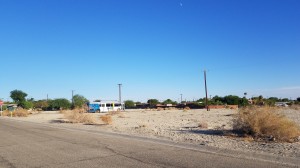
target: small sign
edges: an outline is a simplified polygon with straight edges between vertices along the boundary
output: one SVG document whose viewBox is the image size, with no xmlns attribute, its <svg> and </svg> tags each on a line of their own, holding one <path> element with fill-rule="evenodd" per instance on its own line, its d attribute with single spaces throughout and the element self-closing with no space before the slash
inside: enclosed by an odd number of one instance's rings
<svg viewBox="0 0 300 168">
<path fill-rule="evenodd" d="M 0 101 L 0 105 L 3 105 L 3 101 Z"/>
</svg>

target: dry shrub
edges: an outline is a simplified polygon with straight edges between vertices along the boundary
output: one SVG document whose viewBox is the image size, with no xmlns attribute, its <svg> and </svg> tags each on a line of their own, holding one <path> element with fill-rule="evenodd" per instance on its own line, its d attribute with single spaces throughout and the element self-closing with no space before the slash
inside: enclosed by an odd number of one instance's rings
<svg viewBox="0 0 300 168">
<path fill-rule="evenodd" d="M 11 113 L 10 111 L 6 110 L 2 112 L 2 116 L 9 116 L 10 117 L 12 113 L 12 117 L 26 117 L 30 114 L 27 110 L 23 109 L 17 109 Z"/>
<path fill-rule="evenodd" d="M 189 107 L 185 107 L 183 110 L 183 112 L 186 112 L 191 109 Z"/>
<path fill-rule="evenodd" d="M 117 115 L 121 113 L 120 111 L 110 111 L 109 110 L 108 115 Z"/>
<path fill-rule="evenodd" d="M 2 112 L 2 116 L 10 116 L 10 112 L 7 110 L 6 110 Z"/>
<path fill-rule="evenodd" d="M 289 107 L 289 108 L 293 110 L 300 110 L 300 105 L 298 105 L 294 104 Z"/>
<path fill-rule="evenodd" d="M 161 111 L 165 109 L 160 107 L 159 107 L 158 106 L 157 111 Z"/>
<path fill-rule="evenodd" d="M 69 110 L 67 111 L 63 111 L 64 116 L 72 123 L 78 123 L 91 124 L 95 124 L 97 123 L 95 117 L 93 115 L 85 113 L 82 113 L 78 110 Z"/>
<path fill-rule="evenodd" d="M 190 107 L 185 107 L 184 110 L 190 110 Z"/>
<path fill-rule="evenodd" d="M 284 116 L 284 115 L 279 114 L 277 108 L 267 107 L 247 107 L 249 108 L 244 108 L 239 111 L 233 122 L 233 126 L 234 130 L 239 131 L 247 135 L 250 135 L 257 139 L 258 138 L 273 140 L 284 142 L 293 142 L 300 134 L 300 129 L 298 125 Z"/>
<path fill-rule="evenodd" d="M 110 115 L 104 115 L 99 118 L 107 125 L 113 124 L 112 123 L 112 116 Z"/>
<path fill-rule="evenodd" d="M 22 109 L 18 109 L 14 111 L 13 114 L 14 117 L 27 117 L 29 114 L 28 110 Z"/>
<path fill-rule="evenodd" d="M 77 108 L 71 111 L 73 111 L 79 113 L 86 113 L 84 112 L 88 111 L 83 108 Z"/>
</svg>

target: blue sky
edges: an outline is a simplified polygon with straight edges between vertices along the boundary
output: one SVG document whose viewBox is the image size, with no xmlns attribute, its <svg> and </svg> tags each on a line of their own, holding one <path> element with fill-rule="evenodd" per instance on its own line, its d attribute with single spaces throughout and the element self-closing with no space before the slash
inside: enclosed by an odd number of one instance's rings
<svg viewBox="0 0 300 168">
<path fill-rule="evenodd" d="M 35 99 L 45 99 L 47 94 L 52 98 L 71 98 L 71 90 L 90 99 L 118 99 L 118 83 L 122 83 L 122 98 L 137 101 L 145 101 L 150 98 L 179 100 L 181 93 L 186 100 L 198 99 L 205 96 L 203 74 L 203 70 L 207 69 L 208 94 L 223 96 L 232 94 L 242 96 L 244 92 L 248 92 L 248 97 L 262 95 L 267 98 L 271 96 L 293 98 L 300 97 L 300 80 L 299 75 L 300 53 L 300 1 L 296 0 L 144 0 L 27 0 L 0 0 L 0 51 L 1 71 L 0 98 L 8 99 L 11 91 L 15 89 L 22 90 Z"/>
</svg>

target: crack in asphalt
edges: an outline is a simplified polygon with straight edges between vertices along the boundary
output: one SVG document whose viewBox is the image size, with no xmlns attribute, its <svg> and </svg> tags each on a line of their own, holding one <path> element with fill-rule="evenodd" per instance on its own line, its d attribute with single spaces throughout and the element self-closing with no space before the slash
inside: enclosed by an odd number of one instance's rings
<svg viewBox="0 0 300 168">
<path fill-rule="evenodd" d="M 162 167 L 162 165 L 160 165 L 153 163 L 143 161 L 134 157 L 128 156 L 125 154 L 120 153 L 116 151 L 107 145 L 106 147 L 105 145 L 105 149 L 106 149 L 117 155 L 122 156 L 126 158 L 134 160 L 139 162 L 145 164 L 153 166 L 157 166 Z M 163 167 L 167 167 L 167 165 L 163 165 Z"/>
</svg>

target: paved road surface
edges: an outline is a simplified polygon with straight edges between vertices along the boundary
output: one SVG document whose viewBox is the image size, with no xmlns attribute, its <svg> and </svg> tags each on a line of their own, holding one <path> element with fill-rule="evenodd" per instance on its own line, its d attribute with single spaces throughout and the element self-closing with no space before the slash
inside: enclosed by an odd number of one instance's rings
<svg viewBox="0 0 300 168">
<path fill-rule="evenodd" d="M 158 140 L 149 140 L 141 138 L 103 133 L 94 131 L 85 131 L 77 129 L 63 128 L 53 127 L 49 125 L 18 121 L 7 119 L 0 119 L 0 168 L 7 168 L 39 167 L 46 168 L 50 167 L 61 168 L 69 167 L 73 168 L 112 167 L 139 167 L 143 168 L 152 167 L 199 167 L 203 168 L 208 167 L 241 167 L 246 168 L 251 167 L 255 168 L 262 167 L 266 168 L 289 167 L 294 165 L 285 165 L 269 161 L 234 157 L 223 152 L 222 154 L 196 149 L 190 149 L 180 145 L 176 146 L 171 143 L 164 143 Z"/>
</svg>

